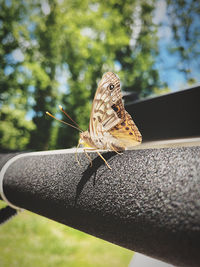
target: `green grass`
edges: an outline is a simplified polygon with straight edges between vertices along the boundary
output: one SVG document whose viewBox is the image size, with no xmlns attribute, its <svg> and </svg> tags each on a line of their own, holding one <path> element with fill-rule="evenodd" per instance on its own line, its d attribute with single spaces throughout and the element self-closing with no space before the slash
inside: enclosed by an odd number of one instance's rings
<svg viewBox="0 0 200 267">
<path fill-rule="evenodd" d="M 34 214 L 25 210 L 6 223 L 0 226 L 0 267 L 18 267 L 22 267 L 26 266 L 30 267 L 35 266 L 44 267 L 48 266 L 65 267 L 74 267 L 78 266 L 83 267 L 102 267 L 100 266 L 109 267 L 124 267 L 128 265 L 133 255 L 133 252 L 110 243 L 91 236 L 79 231 L 40 216 Z M 0 201 L 0 208 L 3 207 L 2 201 Z"/>
</svg>

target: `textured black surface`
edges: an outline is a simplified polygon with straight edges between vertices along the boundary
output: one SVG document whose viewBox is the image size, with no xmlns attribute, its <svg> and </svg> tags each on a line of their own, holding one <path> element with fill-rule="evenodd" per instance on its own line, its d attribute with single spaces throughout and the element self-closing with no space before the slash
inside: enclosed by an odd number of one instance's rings
<svg viewBox="0 0 200 267">
<path fill-rule="evenodd" d="M 6 153 L 8 154 L 4 153 L 0 153 L 0 172 L 1 170 L 8 160 L 17 155 L 18 154 L 20 153 L 8 153 L 10 154 Z M 1 197 L 0 195 L 0 199 L 1 201 Z"/>
<path fill-rule="evenodd" d="M 153 98 L 139 101 L 126 106 L 126 110 L 132 115 L 135 122 L 142 134 L 144 142 L 145 141 L 170 139 L 192 137 L 196 136 L 200 136 L 200 122 L 199 118 L 200 110 L 200 106 L 199 102 L 200 98 L 200 86 L 197 87 Z"/>
<path fill-rule="evenodd" d="M 113 153 L 103 153 L 113 170 L 108 169 L 102 160 L 93 153 L 91 155 L 93 159 L 93 168 L 89 167 L 88 161 L 84 154 L 79 154 L 84 167 L 80 168 L 74 158 L 74 154 L 66 154 L 35 156 L 30 156 L 19 159 L 10 166 L 6 173 L 4 180 L 4 191 L 9 200 L 19 206 L 67 225 L 122 246 L 171 263 L 180 266 L 200 266 L 200 147 L 187 147 L 183 148 L 172 148 L 126 151 L 121 156 Z"/>
<path fill-rule="evenodd" d="M 0 210 L 0 224 L 2 224 L 6 222 L 10 219 L 15 215 L 17 214 L 17 210 L 14 209 L 8 206 L 5 207 L 1 209 Z"/>
<path fill-rule="evenodd" d="M 10 153 L 8 154 L 0 153 L 0 171 L 4 165 L 5 165 L 8 160 L 17 155 L 21 153 Z"/>
</svg>

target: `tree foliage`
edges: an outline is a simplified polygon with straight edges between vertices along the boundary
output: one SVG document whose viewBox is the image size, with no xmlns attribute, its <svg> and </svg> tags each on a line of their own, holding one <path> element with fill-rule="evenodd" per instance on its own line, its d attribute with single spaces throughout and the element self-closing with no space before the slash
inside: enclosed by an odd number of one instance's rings
<svg viewBox="0 0 200 267">
<path fill-rule="evenodd" d="M 153 5 L 149 6 L 148 1 L 141 1 L 140 4 L 136 1 L 119 1 L 115 0 L 106 2 L 84 0 L 86 1 L 78 1 L 70 7 L 63 2 L 63 7 L 62 28 L 64 33 L 63 60 L 63 64 L 67 64 L 69 77 L 68 76 L 69 94 L 64 96 L 62 101 L 66 109 L 84 130 L 88 124 L 91 105 L 97 86 L 98 81 L 105 71 L 113 70 L 120 76 L 124 89 L 130 90 L 130 88 L 141 95 L 147 95 L 151 93 L 153 86 L 158 86 L 159 82 L 158 71 L 154 69 L 155 57 L 157 52 L 156 33 L 156 28 L 152 22 L 152 13 L 154 9 Z M 74 133 L 74 139 L 72 136 L 73 129 L 66 130 L 61 126 L 59 130 L 58 139 L 58 143 L 59 147 L 75 145 L 77 141 L 77 137 Z M 134 12 L 139 15 L 134 15 Z"/>
<path fill-rule="evenodd" d="M 92 101 L 97 87 L 98 82 L 104 72 L 109 71 L 114 71 L 120 76 L 123 90 L 134 91 L 140 97 L 149 95 L 153 92 L 157 92 L 164 86 L 159 77 L 159 73 L 155 66 L 158 49 L 157 26 L 153 22 L 156 0 L 149 1 L 145 0 L 129 0 L 125 1 L 121 0 L 102 1 L 96 0 L 74 0 L 16 1 L 0 0 L 0 96 L 1 118 L 0 136 L 1 138 L 0 147 L 4 149 L 23 149 L 40 150 L 70 147 L 76 144 L 78 137 L 78 132 L 66 126 L 60 125 L 44 114 L 46 110 L 61 117 L 57 112 L 57 103 L 61 104 L 70 115 L 83 129 L 87 129 Z M 194 52 L 198 53 L 192 38 L 198 30 L 192 26 L 192 18 L 188 18 L 186 28 L 182 16 L 186 2 L 182 0 L 176 2 L 168 0 L 168 6 L 172 16 L 178 9 L 178 18 L 172 25 L 176 40 L 182 44 L 182 36 L 186 36 L 183 45 L 188 44 L 187 49 L 178 50 L 185 63 Z M 187 66 L 183 64 L 183 70 L 187 72 Z M 65 85 L 60 86 L 61 80 Z M 181 26 L 177 28 L 177 21 Z M 193 16 L 192 10 L 189 14 Z"/>
<path fill-rule="evenodd" d="M 0 117 L 1 122 L 0 125 L 0 146 L 2 150 L 2 151 L 17 150 L 25 150 L 28 146 L 28 145 L 30 138 L 30 133 L 35 127 L 34 123 L 30 121 L 23 119 L 26 115 L 26 111 L 24 110 L 17 109 L 13 109 L 7 105 L 4 105 L 1 110 Z"/>
<path fill-rule="evenodd" d="M 28 33 L 23 23 L 26 12 L 27 12 L 26 7 L 22 1 L 16 1 L 10 2 L 1 0 L 0 3 L 0 109 L 0 148 L 4 150 L 22 150 L 27 149 L 30 139 L 30 131 L 34 128 L 34 124 L 29 120 L 26 119 L 26 114 L 29 110 L 30 106 L 27 100 L 28 93 L 27 92 L 27 87 L 29 82 L 22 73 L 23 49 L 23 38 L 22 33 Z"/>
</svg>

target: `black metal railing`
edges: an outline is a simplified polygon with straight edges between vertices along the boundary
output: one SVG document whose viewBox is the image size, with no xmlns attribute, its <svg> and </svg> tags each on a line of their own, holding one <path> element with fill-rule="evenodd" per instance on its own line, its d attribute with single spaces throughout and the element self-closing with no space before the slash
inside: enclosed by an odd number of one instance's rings
<svg viewBox="0 0 200 267">
<path fill-rule="evenodd" d="M 142 133 L 144 141 L 160 140 L 176 138 L 182 138 L 200 136 L 200 86 L 196 86 L 196 87 L 169 94 L 151 98 L 142 101 L 138 101 L 131 104 L 127 104 L 126 108 L 129 113 L 133 115 L 134 120 L 138 126 Z"/>
<path fill-rule="evenodd" d="M 104 157 L 112 168 L 111 171 L 95 152 L 90 153 L 93 165 L 91 168 L 87 158 L 83 153 L 78 153 L 82 167 L 77 164 L 73 150 L 63 150 L 31 153 L 16 155 L 10 155 L 0 154 L 0 166 L 4 166 L 7 160 L 7 169 L 4 168 L 3 187 L 5 195 L 10 202 L 21 208 L 26 209 L 108 241 L 179 266 L 200 266 L 200 255 L 199 250 L 200 240 L 200 146 L 197 139 L 196 143 L 180 147 L 174 147 L 154 149 L 140 149 L 125 151 L 122 156 L 111 152 L 104 153 Z M 164 96 L 127 106 L 129 112 L 133 110 L 134 117 L 146 140 L 155 139 L 150 136 L 158 134 L 158 139 L 164 138 L 165 134 L 163 130 L 158 131 L 159 125 L 155 129 L 144 126 L 141 118 L 146 114 L 150 118 L 157 120 L 160 115 L 154 116 L 156 111 L 166 118 L 167 110 L 173 110 L 170 100 L 174 96 L 172 94 L 166 96 L 167 101 L 166 110 L 164 111 Z M 161 127 L 169 125 L 177 118 L 182 121 L 176 121 L 182 125 L 189 125 L 189 116 L 185 119 L 185 113 L 180 117 L 181 113 L 177 112 L 173 117 L 169 117 L 165 122 L 161 122 Z M 173 127 L 167 137 L 200 136 L 199 126 L 193 125 L 191 133 L 187 131 L 182 135 L 177 132 L 173 134 Z M 188 109 L 195 125 L 197 116 L 193 114 L 197 107 L 188 100 Z M 184 91 L 179 94 L 189 94 L 185 99 L 189 99 L 190 93 L 195 92 L 195 100 L 200 90 L 196 88 L 189 92 Z M 163 110 L 149 109 L 152 101 Z M 181 110 L 181 103 L 177 103 L 177 109 Z M 174 97 L 179 98 L 175 92 Z M 163 105 L 159 104 L 159 98 Z"/>
</svg>

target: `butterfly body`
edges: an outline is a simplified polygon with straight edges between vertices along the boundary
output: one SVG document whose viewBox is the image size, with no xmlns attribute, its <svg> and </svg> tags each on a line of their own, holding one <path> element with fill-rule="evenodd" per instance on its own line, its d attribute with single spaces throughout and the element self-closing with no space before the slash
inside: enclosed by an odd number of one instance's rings
<svg viewBox="0 0 200 267">
<path fill-rule="evenodd" d="M 109 133 L 105 133 L 98 136 L 93 137 L 93 140 L 92 138 L 88 130 L 80 134 L 80 139 L 81 139 L 80 143 L 85 147 L 103 150 L 113 150 L 113 148 L 118 151 L 121 151 L 125 149 L 125 147 L 121 146 L 123 145 L 119 146 L 119 141 L 110 134 Z"/>
<path fill-rule="evenodd" d="M 140 144 L 142 140 L 142 137 L 138 129 L 133 121 L 131 117 L 125 109 L 122 100 L 122 96 L 120 86 L 120 82 L 119 78 L 113 72 L 108 72 L 103 75 L 102 79 L 99 84 L 93 101 L 92 110 L 90 119 L 89 130 L 81 133 L 80 136 L 81 143 L 88 147 L 96 149 L 107 150 L 121 151 L 133 146 Z"/>
</svg>

